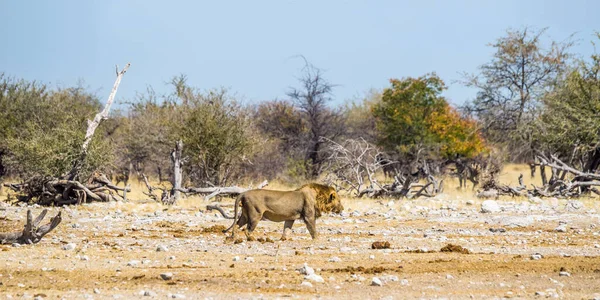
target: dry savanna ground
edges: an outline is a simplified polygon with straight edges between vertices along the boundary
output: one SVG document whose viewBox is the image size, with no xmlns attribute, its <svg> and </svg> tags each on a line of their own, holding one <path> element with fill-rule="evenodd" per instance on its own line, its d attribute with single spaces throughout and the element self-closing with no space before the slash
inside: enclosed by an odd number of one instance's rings
<svg viewBox="0 0 600 300">
<path fill-rule="evenodd" d="M 170 208 L 143 199 L 140 186 L 136 186 L 128 203 L 96 203 L 77 207 L 51 208 L 50 216 L 62 209 L 64 219 L 60 226 L 37 244 L 14 247 L 10 245 L 0 246 L 0 298 L 76 299 L 227 298 L 300 298 L 389 299 L 420 298 L 554 298 L 589 299 L 600 298 L 600 208 L 596 199 L 580 199 L 575 202 L 562 199 L 535 200 L 504 198 L 498 200 L 501 212 L 480 213 L 482 200 L 476 199 L 471 191 L 454 191 L 455 182 L 447 182 L 445 193 L 434 198 L 394 201 L 344 198 L 344 214 L 326 216 L 318 220 L 319 239 L 312 241 L 303 223 L 295 224 L 290 241 L 279 241 L 283 224 L 264 221 L 259 224 L 256 236 L 268 240 L 225 245 L 225 236 L 218 230 L 231 222 L 212 212 L 205 212 L 206 201 L 193 196 Z M 27 208 L 39 213 L 41 207 L 2 206 L 0 210 L 0 231 L 21 230 Z M 503 183 L 516 184 L 518 173 L 522 171 L 530 182 L 526 167 L 508 165 L 502 178 Z M 390 249 L 371 249 L 372 243 L 389 241 Z M 299 271 L 306 263 L 316 274 L 308 276 Z M 449 244 L 463 247 L 471 253 L 462 253 L 460 247 L 444 247 Z M 232 199 L 224 199 L 220 205 L 232 205 Z M 274 184 L 270 188 L 284 188 Z M 442 252 L 442 248 L 455 251 Z"/>
</svg>

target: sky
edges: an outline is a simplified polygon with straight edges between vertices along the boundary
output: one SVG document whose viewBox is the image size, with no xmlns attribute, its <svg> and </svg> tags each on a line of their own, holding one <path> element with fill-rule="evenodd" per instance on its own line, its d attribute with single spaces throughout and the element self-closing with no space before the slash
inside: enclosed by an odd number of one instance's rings
<svg viewBox="0 0 600 300">
<path fill-rule="evenodd" d="M 50 1 L 0 0 L 0 72 L 13 77 L 39 81 L 59 87 L 73 86 L 82 81 L 87 89 L 106 100 L 115 78 L 115 63 L 122 67 L 130 61 L 131 67 L 123 79 L 116 98 L 121 103 L 134 100 L 137 93 L 144 92 L 149 85 L 159 94 L 168 93 L 172 90 L 166 83 L 174 76 L 185 74 L 190 85 L 204 90 L 225 87 L 239 100 L 247 103 L 286 98 L 286 92 L 297 85 L 304 63 L 299 54 L 324 72 L 324 78 L 335 86 L 332 96 L 334 105 L 363 98 L 369 90 L 387 88 L 390 78 L 417 77 L 434 71 L 449 85 L 444 94 L 453 104 L 459 105 L 474 98 L 476 91 L 460 85 L 461 72 L 474 73 L 480 65 L 490 61 L 494 51 L 488 44 L 503 36 L 508 28 L 521 29 L 526 26 L 536 29 L 549 27 L 544 37 L 563 42 L 573 34 L 577 43 L 572 50 L 585 58 L 593 52 L 594 31 L 600 31 L 600 1 L 590 0 L 554 1 L 514 0 L 448 1 L 333 1 L 306 0 L 302 1 L 158 1 L 108 0 L 98 1 L 56 0 Z"/>
</svg>

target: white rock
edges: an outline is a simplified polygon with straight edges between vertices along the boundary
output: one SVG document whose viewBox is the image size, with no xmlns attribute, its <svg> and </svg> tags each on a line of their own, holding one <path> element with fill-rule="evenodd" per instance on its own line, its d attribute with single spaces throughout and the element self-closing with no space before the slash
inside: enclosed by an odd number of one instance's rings
<svg viewBox="0 0 600 300">
<path fill-rule="evenodd" d="M 447 274 L 446 277 L 446 279 L 453 279 L 454 278 L 451 274 Z"/>
<path fill-rule="evenodd" d="M 101 292 L 98 288 L 94 288 L 93 291 L 95 294 L 100 294 Z"/>
<path fill-rule="evenodd" d="M 400 279 L 400 284 L 403 285 L 408 285 L 409 283 L 410 282 L 406 279 L 402 279 L 401 281 Z"/>
<path fill-rule="evenodd" d="M 539 260 L 544 257 L 541 254 L 537 253 L 532 255 L 531 254 L 531 259 L 534 260 Z"/>
<path fill-rule="evenodd" d="M 306 281 L 304 281 L 299 285 L 312 288 L 313 286 L 310 282 Z"/>
<path fill-rule="evenodd" d="M 554 229 L 555 232 L 559 232 L 563 233 L 568 231 L 567 230 L 566 224 L 562 224 L 560 225 Z"/>
<path fill-rule="evenodd" d="M 319 283 L 323 283 L 324 281 L 324 279 L 319 275 L 313 273 L 313 274 L 308 275 L 304 277 L 304 279 L 315 282 Z"/>
<path fill-rule="evenodd" d="M 240 257 L 239 256 L 235 256 L 234 258 L 233 256 L 233 261 L 239 261 L 240 259 Z"/>
<path fill-rule="evenodd" d="M 132 260 L 128 262 L 127 265 L 128 266 L 134 267 L 138 265 L 139 265 L 140 261 L 138 260 Z"/>
<path fill-rule="evenodd" d="M 76 244 L 74 243 L 70 243 L 63 245 L 62 249 L 65 250 L 69 251 L 70 250 L 74 250 L 76 248 Z"/>
<path fill-rule="evenodd" d="M 481 208 L 481 212 L 484 213 L 493 213 L 500 212 L 501 210 L 500 206 L 498 205 L 497 201 L 493 200 L 486 200 L 482 202 Z"/>
<path fill-rule="evenodd" d="M 143 296 L 156 297 L 157 295 L 158 294 L 152 291 L 147 290 L 146 292 L 145 290 Z"/>
<path fill-rule="evenodd" d="M 333 257 L 332 257 L 327 261 L 332 262 L 340 262 L 341 260 L 339 257 L 335 256 Z"/>
<path fill-rule="evenodd" d="M 571 275 L 570 273 L 565 271 L 561 271 L 560 273 L 559 271 L 559 276 L 570 277 Z"/>
<path fill-rule="evenodd" d="M 173 277 L 173 273 L 168 272 L 166 273 L 161 273 L 160 276 L 163 280 L 171 280 Z"/>
<path fill-rule="evenodd" d="M 382 286 L 383 284 L 379 278 L 377 277 L 373 277 L 371 283 L 372 286 Z"/>
<path fill-rule="evenodd" d="M 85 255 L 80 258 L 80 259 L 84 261 L 89 261 L 89 257 L 86 255 Z"/>
<path fill-rule="evenodd" d="M 369 258 L 370 260 L 374 260 L 375 259 L 375 255 L 370 255 Z"/>
<path fill-rule="evenodd" d="M 186 297 L 185 295 L 181 294 L 173 294 L 172 293 L 171 298 L 178 299 L 185 299 Z"/>
<path fill-rule="evenodd" d="M 156 249 L 157 252 L 166 252 L 168 251 L 168 247 L 167 247 L 163 245 L 158 245 Z"/>
<path fill-rule="evenodd" d="M 469 206 L 474 205 L 475 202 L 472 200 L 468 200 L 465 202 L 467 203 L 465 204 Z"/>
<path fill-rule="evenodd" d="M 305 275 L 310 275 L 315 273 L 314 269 L 309 266 L 305 263 L 304 263 L 303 267 L 297 270 L 302 274 Z"/>
<path fill-rule="evenodd" d="M 585 206 L 584 205 L 581 201 L 577 200 L 569 200 L 565 205 L 565 209 L 568 211 L 576 211 L 581 209 Z"/>
</svg>

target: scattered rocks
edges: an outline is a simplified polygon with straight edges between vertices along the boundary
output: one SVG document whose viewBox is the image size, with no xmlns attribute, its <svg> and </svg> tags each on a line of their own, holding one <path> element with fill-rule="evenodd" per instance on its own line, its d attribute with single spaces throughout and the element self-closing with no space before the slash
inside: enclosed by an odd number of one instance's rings
<svg viewBox="0 0 600 300">
<path fill-rule="evenodd" d="M 466 203 L 467 206 L 471 206 L 475 204 L 476 203 L 472 200 L 467 200 Z"/>
<path fill-rule="evenodd" d="M 371 282 L 371 286 L 382 286 L 383 284 L 381 280 L 377 277 L 373 277 Z"/>
<path fill-rule="evenodd" d="M 158 245 L 156 249 L 157 252 L 167 252 L 169 250 L 168 247 L 167 247 L 163 245 Z"/>
<path fill-rule="evenodd" d="M 484 213 L 493 213 L 500 212 L 501 210 L 500 206 L 498 205 L 497 201 L 493 200 L 486 200 L 482 202 L 481 208 L 481 212 Z"/>
<path fill-rule="evenodd" d="M 489 231 L 495 233 L 503 233 L 507 231 L 503 228 L 490 228 Z"/>
</svg>

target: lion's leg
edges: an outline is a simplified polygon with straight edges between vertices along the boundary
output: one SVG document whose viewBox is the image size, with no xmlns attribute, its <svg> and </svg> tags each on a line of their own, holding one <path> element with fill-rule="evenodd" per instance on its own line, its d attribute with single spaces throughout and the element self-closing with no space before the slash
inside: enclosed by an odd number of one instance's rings
<svg viewBox="0 0 600 300">
<path fill-rule="evenodd" d="M 247 240 L 251 241 L 255 240 L 252 234 L 258 223 L 262 218 L 262 213 L 261 213 L 255 209 L 251 208 L 248 209 L 247 224 L 246 232 Z"/>
<path fill-rule="evenodd" d="M 284 241 L 287 239 L 286 236 L 286 232 L 288 229 L 291 230 L 293 226 L 295 220 L 288 220 L 284 222 L 283 234 L 282 235 L 281 240 Z"/>
<path fill-rule="evenodd" d="M 317 239 L 316 222 L 314 217 L 311 218 L 307 218 L 305 219 L 305 223 L 310 234 L 312 238 L 313 239 Z"/>
</svg>

